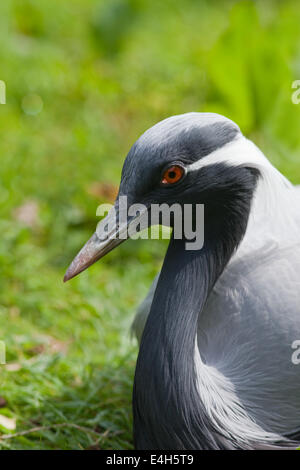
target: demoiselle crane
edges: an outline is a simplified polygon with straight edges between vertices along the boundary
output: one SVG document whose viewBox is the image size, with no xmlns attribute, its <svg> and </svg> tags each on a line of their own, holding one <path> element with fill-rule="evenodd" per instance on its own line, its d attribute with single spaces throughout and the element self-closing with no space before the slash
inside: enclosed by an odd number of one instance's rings
<svg viewBox="0 0 300 470">
<path fill-rule="evenodd" d="M 176 450 L 205 449 L 253 449 L 296 448 L 300 441 L 300 364 L 292 360 L 293 348 L 300 335 L 300 192 L 277 170 L 251 141 L 244 137 L 236 124 L 223 116 L 209 113 L 189 113 L 168 118 L 149 129 L 134 143 L 124 163 L 115 209 L 118 214 L 120 196 L 127 196 L 129 203 L 141 203 L 147 208 L 154 204 L 204 204 L 204 244 L 202 249 L 187 250 L 184 236 L 180 239 L 171 238 L 162 269 L 139 310 L 133 325 L 141 342 L 135 374 L 133 397 L 134 437 L 136 449 Z M 111 214 L 106 219 L 111 230 L 96 231 L 71 264 L 64 279 L 71 279 L 125 240 L 117 236 L 133 223 L 129 216 L 123 224 L 111 224 Z"/>
</svg>

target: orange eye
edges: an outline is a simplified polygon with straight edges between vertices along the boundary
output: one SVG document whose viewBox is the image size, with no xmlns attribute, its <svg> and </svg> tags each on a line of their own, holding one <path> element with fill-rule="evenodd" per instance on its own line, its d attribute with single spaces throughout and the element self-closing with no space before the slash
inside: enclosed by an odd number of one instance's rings
<svg viewBox="0 0 300 470">
<path fill-rule="evenodd" d="M 173 165 L 166 170 L 163 175 L 161 182 L 164 185 L 173 184 L 177 182 L 183 177 L 184 173 L 184 168 L 178 165 Z"/>
</svg>

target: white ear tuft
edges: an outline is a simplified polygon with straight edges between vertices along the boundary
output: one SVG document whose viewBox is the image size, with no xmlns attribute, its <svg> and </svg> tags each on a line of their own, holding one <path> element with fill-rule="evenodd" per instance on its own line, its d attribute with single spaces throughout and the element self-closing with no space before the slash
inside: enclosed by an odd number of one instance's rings
<svg viewBox="0 0 300 470">
<path fill-rule="evenodd" d="M 283 247 L 299 242 L 299 236 L 297 227 L 300 222 L 300 215 L 298 209 L 300 202 L 300 191 L 271 164 L 271 163 L 254 143 L 240 134 L 233 141 L 225 145 L 221 148 L 202 158 L 188 167 L 188 171 L 195 171 L 209 165 L 220 163 L 224 163 L 230 166 L 241 166 L 255 168 L 259 170 L 261 176 L 255 193 L 250 214 L 248 226 L 243 242 L 238 250 L 237 255 L 241 254 L 253 248 L 253 244 L 257 248 L 270 244 Z"/>
</svg>

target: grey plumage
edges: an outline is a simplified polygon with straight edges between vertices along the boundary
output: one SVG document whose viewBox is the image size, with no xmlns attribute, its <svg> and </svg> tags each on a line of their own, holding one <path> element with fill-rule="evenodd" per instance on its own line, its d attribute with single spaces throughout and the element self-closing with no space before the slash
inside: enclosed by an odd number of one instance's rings
<svg viewBox="0 0 300 470">
<path fill-rule="evenodd" d="M 233 262 L 219 279 L 210 295 L 198 325 L 197 342 L 200 357 L 197 355 L 197 368 L 200 381 L 199 387 L 206 409 L 212 413 L 212 417 L 229 437 L 231 443 L 230 431 L 240 438 L 240 448 L 247 442 L 250 447 L 254 436 L 258 437 L 263 431 L 281 436 L 289 436 L 295 433 L 300 441 L 300 372 L 291 360 L 291 345 L 295 339 L 300 338 L 299 314 L 300 298 L 300 244 L 280 251 L 275 245 L 266 248 L 265 254 L 260 252 Z M 151 305 L 158 276 L 152 286 L 146 299 L 139 308 L 132 328 L 140 341 Z M 241 419 L 238 412 L 240 405 L 247 414 Z M 284 279 L 289 283 L 288 303 L 287 300 L 287 286 Z M 230 405 L 231 414 L 225 409 Z M 278 436 L 270 440 L 280 440 Z"/>
<path fill-rule="evenodd" d="M 133 399 L 135 444 L 138 449 L 216 449 L 295 448 L 300 437 L 300 367 L 292 363 L 292 342 L 300 338 L 300 245 L 299 241 L 300 217 L 300 193 L 269 162 L 254 144 L 243 137 L 237 125 L 222 116 L 203 113 L 191 113 L 166 119 L 147 131 L 133 146 L 124 163 L 119 195 L 127 195 L 130 202 L 141 202 L 148 207 L 152 203 L 205 203 L 205 242 L 202 250 L 187 252 L 184 248 L 184 240 L 171 240 L 162 270 L 138 312 L 133 327 L 140 341 L 140 351 L 136 370 Z M 75 275 L 108 251 L 104 242 L 96 242 L 95 235 L 69 268 L 67 279 Z M 162 169 L 176 160 L 187 167 L 187 177 L 175 188 L 161 188 L 158 184 Z"/>
</svg>

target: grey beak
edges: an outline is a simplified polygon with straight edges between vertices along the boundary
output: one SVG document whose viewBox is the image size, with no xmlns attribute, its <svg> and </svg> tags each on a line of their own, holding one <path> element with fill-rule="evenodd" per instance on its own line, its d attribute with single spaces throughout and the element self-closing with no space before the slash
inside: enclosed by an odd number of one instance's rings
<svg viewBox="0 0 300 470">
<path fill-rule="evenodd" d="M 104 241 L 102 242 L 98 237 L 96 231 L 83 247 L 74 259 L 67 270 L 64 278 L 64 282 L 68 281 L 86 269 L 97 261 L 125 240 L 115 239 Z"/>
<path fill-rule="evenodd" d="M 64 277 L 64 282 L 68 281 L 86 269 L 108 253 L 127 239 L 129 238 L 130 228 L 130 224 L 135 220 L 140 219 L 144 214 L 140 214 L 136 217 L 126 217 L 124 222 L 120 223 L 118 221 L 119 213 L 115 205 L 110 211 L 106 217 L 98 224 L 96 232 L 92 236 L 79 252 L 70 265 Z"/>
</svg>

